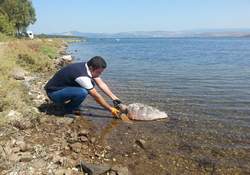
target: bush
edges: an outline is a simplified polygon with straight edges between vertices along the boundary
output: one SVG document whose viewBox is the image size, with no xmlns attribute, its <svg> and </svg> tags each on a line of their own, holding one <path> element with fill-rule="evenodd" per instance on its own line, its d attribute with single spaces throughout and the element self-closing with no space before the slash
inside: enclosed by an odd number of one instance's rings
<svg viewBox="0 0 250 175">
<path fill-rule="evenodd" d="M 17 63 L 23 66 L 25 66 L 27 64 L 31 65 L 35 64 L 35 61 L 30 55 L 26 54 L 18 54 L 18 56 Z"/>
</svg>

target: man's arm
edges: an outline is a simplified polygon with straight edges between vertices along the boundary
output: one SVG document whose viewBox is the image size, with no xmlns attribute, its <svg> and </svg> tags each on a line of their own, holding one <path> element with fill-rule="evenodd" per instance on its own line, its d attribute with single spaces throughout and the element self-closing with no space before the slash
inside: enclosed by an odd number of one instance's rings
<svg viewBox="0 0 250 175">
<path fill-rule="evenodd" d="M 100 77 L 96 77 L 98 78 L 94 78 L 95 81 L 99 88 L 108 96 L 113 100 L 115 100 L 120 99 L 116 96 L 115 96 L 107 85 Z"/>
<path fill-rule="evenodd" d="M 93 86 L 93 84 L 91 82 L 90 78 L 86 77 L 79 77 L 75 79 L 76 82 L 84 88 L 89 89 L 88 92 L 89 90 L 90 95 L 94 98 L 97 103 L 98 103 L 106 109 L 110 111 L 112 114 L 112 115 L 117 117 L 119 112 L 120 111 L 115 108 L 110 106 L 96 90 Z"/>
<path fill-rule="evenodd" d="M 119 112 L 120 112 L 120 111 L 113 107 L 108 104 L 101 95 L 97 92 L 95 88 L 94 88 L 90 90 L 89 91 L 90 95 L 95 99 L 95 101 L 105 108 L 105 109 L 109 110 L 112 114 L 112 115 L 117 117 Z"/>
</svg>

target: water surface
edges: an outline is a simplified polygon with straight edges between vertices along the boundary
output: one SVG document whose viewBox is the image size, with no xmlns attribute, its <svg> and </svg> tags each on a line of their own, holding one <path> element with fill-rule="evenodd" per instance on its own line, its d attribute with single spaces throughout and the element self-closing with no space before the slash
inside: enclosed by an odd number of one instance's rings
<svg viewBox="0 0 250 175">
<path fill-rule="evenodd" d="M 140 122 L 129 126 L 122 124 L 119 129 L 111 132 L 107 140 L 115 146 L 122 138 L 124 132 L 130 131 L 127 137 L 133 144 L 136 139 L 144 138 L 151 152 L 145 153 L 146 158 L 142 160 L 136 159 L 131 162 L 136 163 L 144 170 L 146 166 L 145 159 L 150 163 L 157 162 L 153 167 L 154 171 L 173 173 L 185 172 L 188 174 L 196 172 L 218 172 L 217 168 L 227 173 L 250 172 L 249 164 L 250 160 L 250 71 L 250 38 L 149 38 L 147 39 L 89 39 L 85 42 L 71 43 L 69 50 L 75 57 L 76 61 L 85 61 L 94 56 L 99 55 L 107 59 L 108 67 L 102 77 L 110 86 L 113 91 L 126 103 L 138 102 L 153 106 L 168 113 L 171 121 L 153 122 Z M 124 149 L 133 156 L 133 147 L 127 145 Z M 109 114 L 99 109 L 100 116 Z M 102 124 L 105 119 L 100 117 L 97 121 Z M 115 148 L 117 155 L 122 154 L 120 150 Z M 134 174 L 140 174 L 139 170 L 134 170 Z M 124 156 L 120 156 L 121 162 L 124 162 Z M 180 161 L 179 168 L 174 162 Z M 185 165 L 190 168 L 186 172 Z M 89 98 L 90 104 L 95 104 Z M 89 108 L 90 113 L 98 110 L 93 111 Z M 151 153 L 155 155 L 152 159 Z M 162 163 L 163 168 L 158 165 Z M 128 164 L 133 169 L 132 165 Z"/>
</svg>

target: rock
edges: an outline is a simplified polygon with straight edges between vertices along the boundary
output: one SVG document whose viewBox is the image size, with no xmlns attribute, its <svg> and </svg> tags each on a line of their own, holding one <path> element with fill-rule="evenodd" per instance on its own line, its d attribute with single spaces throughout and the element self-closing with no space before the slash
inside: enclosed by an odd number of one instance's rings
<svg viewBox="0 0 250 175">
<path fill-rule="evenodd" d="M 95 143 L 96 142 L 96 138 L 95 137 L 91 137 L 90 141 L 91 143 Z"/>
<path fill-rule="evenodd" d="M 76 143 L 68 145 L 70 146 L 71 150 L 77 153 L 79 153 L 81 150 L 81 145 L 83 144 L 79 143 Z"/>
<path fill-rule="evenodd" d="M 12 71 L 12 75 L 14 79 L 19 80 L 25 80 L 25 76 L 27 73 L 27 71 L 26 71 L 21 68 L 14 68 Z"/>
<path fill-rule="evenodd" d="M 116 165 L 112 167 L 111 170 L 111 171 L 115 171 L 117 173 L 115 174 L 122 175 L 129 175 L 129 171 L 127 167 L 123 167 L 119 165 Z"/>
<path fill-rule="evenodd" d="M 40 113 L 38 109 L 35 107 L 30 108 L 33 110 L 31 111 L 33 111 L 37 114 L 39 114 Z"/>
<path fill-rule="evenodd" d="M 62 157 L 56 154 L 57 155 L 53 155 L 52 162 L 56 164 L 62 164 Z"/>
<path fill-rule="evenodd" d="M 87 142 L 88 140 L 89 139 L 85 136 L 80 136 L 79 139 L 81 142 Z"/>
<path fill-rule="evenodd" d="M 26 153 L 22 153 L 19 158 L 19 161 L 22 162 L 28 162 L 32 160 L 33 158 L 33 157 L 30 152 L 24 152 Z"/>
<path fill-rule="evenodd" d="M 89 130 L 85 129 L 82 129 L 78 134 L 78 136 L 87 136 L 89 134 Z"/>
<path fill-rule="evenodd" d="M 110 165 L 104 164 L 100 165 L 92 164 L 85 163 L 81 161 L 80 165 L 77 165 L 78 169 L 81 169 L 79 170 L 85 173 L 88 173 L 90 175 L 98 175 L 106 173 L 110 171 L 111 167 Z"/>
<path fill-rule="evenodd" d="M 58 52 L 60 53 L 58 54 L 62 55 L 66 55 L 67 54 L 65 50 L 62 50 Z"/>
<path fill-rule="evenodd" d="M 60 58 L 64 61 L 71 62 L 73 59 L 71 55 L 65 55 Z"/>
<path fill-rule="evenodd" d="M 76 132 L 72 132 L 71 134 L 70 132 L 70 138 L 67 139 L 68 144 L 69 143 L 73 143 L 78 142 L 78 137 Z"/>
<path fill-rule="evenodd" d="M 20 152 L 20 147 L 14 147 L 16 148 L 12 148 L 11 151 L 12 153 L 16 153 Z"/>
<path fill-rule="evenodd" d="M 12 162 L 16 162 L 17 161 L 18 162 L 20 160 L 17 154 L 11 154 L 9 155 L 8 156 L 8 160 Z"/>
<path fill-rule="evenodd" d="M 16 143 L 17 149 L 18 147 L 21 152 L 25 152 L 31 149 L 31 147 L 28 143 L 27 145 L 24 141 L 17 141 Z"/>
<path fill-rule="evenodd" d="M 64 124 L 68 125 L 71 124 L 74 119 L 72 118 L 67 117 L 63 117 L 59 119 L 61 120 L 60 121 Z"/>
<path fill-rule="evenodd" d="M 127 109 L 128 111 L 128 115 L 129 119 L 136 120 L 155 120 L 168 118 L 168 115 L 164 112 L 157 109 L 151 106 L 148 106 L 144 104 L 138 103 L 133 103 L 129 105 L 128 105 Z"/>
<path fill-rule="evenodd" d="M 10 122 L 21 120 L 23 118 L 22 114 L 16 111 L 12 110 L 11 109 L 7 115 L 8 118 Z"/>
<path fill-rule="evenodd" d="M 73 59 L 71 55 L 64 55 L 61 57 L 56 59 L 55 64 L 60 67 L 62 67 L 66 65 L 71 63 Z"/>
<path fill-rule="evenodd" d="M 20 146 L 20 150 L 21 152 L 25 152 L 29 150 L 30 150 L 31 147 L 29 145 L 25 144 Z"/>
<path fill-rule="evenodd" d="M 32 167 L 37 170 L 38 169 L 45 169 L 47 166 L 47 162 L 45 160 L 41 159 L 34 159 L 32 162 Z"/>
<path fill-rule="evenodd" d="M 117 175 L 117 173 L 116 172 L 111 170 L 109 173 L 109 175 Z"/>
<path fill-rule="evenodd" d="M 67 157 L 62 157 L 59 155 L 54 155 L 52 161 L 52 162 L 61 166 L 66 167 L 73 166 L 74 165 L 74 161 L 71 159 L 65 158 Z"/>
<path fill-rule="evenodd" d="M 13 126 L 21 130 L 30 129 L 28 128 L 32 128 L 35 126 L 30 122 L 32 121 L 26 120 L 22 121 L 13 121 L 12 124 Z"/>
<path fill-rule="evenodd" d="M 70 169 L 60 168 L 61 169 L 58 169 L 52 174 L 57 175 L 72 175 L 74 171 Z"/>
<path fill-rule="evenodd" d="M 87 150 L 89 148 L 88 145 L 83 144 L 81 148 L 83 150 Z"/>
<path fill-rule="evenodd" d="M 140 140 L 136 140 L 135 142 L 140 148 L 145 149 L 145 145 L 146 141 L 142 139 L 138 139 Z"/>
</svg>

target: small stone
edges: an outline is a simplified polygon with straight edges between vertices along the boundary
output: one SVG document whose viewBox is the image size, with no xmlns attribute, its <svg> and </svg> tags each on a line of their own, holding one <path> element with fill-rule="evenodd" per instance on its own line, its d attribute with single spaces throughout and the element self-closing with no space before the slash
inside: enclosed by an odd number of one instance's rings
<svg viewBox="0 0 250 175">
<path fill-rule="evenodd" d="M 78 169 L 74 167 L 72 169 L 73 171 L 78 172 Z"/>
<path fill-rule="evenodd" d="M 53 173 L 56 175 L 71 175 L 74 173 L 72 171 L 74 170 L 61 168 L 59 169 L 58 169 Z"/>
<path fill-rule="evenodd" d="M 91 143 L 95 143 L 96 142 L 96 138 L 94 137 L 93 137 L 90 139 Z"/>
<path fill-rule="evenodd" d="M 12 148 L 11 152 L 13 153 L 17 153 L 20 152 L 20 147 L 14 147 L 16 148 Z"/>
<path fill-rule="evenodd" d="M 23 142 L 19 147 L 20 147 L 20 151 L 22 152 L 26 152 L 27 151 L 31 148 L 30 145 L 27 144 Z"/>
<path fill-rule="evenodd" d="M 68 144 L 69 143 L 73 143 L 78 142 L 78 138 L 76 133 L 74 132 L 72 133 L 70 133 L 70 138 L 67 139 Z"/>
<path fill-rule="evenodd" d="M 32 157 L 31 153 L 28 152 L 26 153 L 21 154 L 19 161 L 22 162 L 28 162 L 32 160 L 33 159 L 33 155 Z"/>
<path fill-rule="evenodd" d="M 116 165 L 111 168 L 111 169 L 117 173 L 115 174 L 122 175 L 129 175 L 129 171 L 127 167 L 123 167 L 118 165 Z"/>
<path fill-rule="evenodd" d="M 135 142 L 140 148 L 145 149 L 145 145 L 146 141 L 142 139 L 138 139 L 140 140 L 136 140 Z"/>
<path fill-rule="evenodd" d="M 110 159 L 105 158 L 102 160 L 106 161 L 110 161 Z"/>
<path fill-rule="evenodd" d="M 25 80 L 25 76 L 27 73 L 27 71 L 26 71 L 21 68 L 14 68 L 12 71 L 12 75 L 14 79 L 19 80 Z"/>
<path fill-rule="evenodd" d="M 22 120 L 18 121 L 13 121 L 12 124 L 13 126 L 21 130 L 23 130 L 28 129 L 33 127 L 33 123 L 32 125 L 31 121 L 25 120 L 27 121 L 24 120 L 20 121 Z"/>
<path fill-rule="evenodd" d="M 81 162 L 81 164 L 76 167 L 80 167 L 78 168 L 83 169 L 84 173 L 96 175 L 103 174 L 107 174 L 108 171 L 109 173 L 109 171 L 111 167 L 111 166 L 107 164 L 103 164 L 99 165 L 86 163 Z"/>
<path fill-rule="evenodd" d="M 8 156 L 8 160 L 10 161 L 17 162 L 20 160 L 17 154 L 12 154 Z"/>
<path fill-rule="evenodd" d="M 63 60 L 69 62 L 71 62 L 73 59 L 71 55 L 65 55 L 60 58 Z"/>
<path fill-rule="evenodd" d="M 87 142 L 88 140 L 89 139 L 85 136 L 80 136 L 80 138 L 79 138 L 81 142 Z"/>
<path fill-rule="evenodd" d="M 113 149 L 109 146 L 106 146 L 106 150 L 111 151 Z"/>
<path fill-rule="evenodd" d="M 22 114 L 16 111 L 12 110 L 10 110 L 8 114 L 7 115 L 7 116 L 10 122 L 11 121 L 12 122 L 21 120 L 23 118 Z"/>
<path fill-rule="evenodd" d="M 52 161 L 52 162 L 57 164 L 61 164 L 62 157 L 58 155 L 54 155 Z"/>
<path fill-rule="evenodd" d="M 116 172 L 111 170 L 109 173 L 109 175 L 117 175 L 117 173 Z"/>
<path fill-rule="evenodd" d="M 81 148 L 84 150 L 87 150 L 89 147 L 87 145 L 83 144 Z"/>
<path fill-rule="evenodd" d="M 87 136 L 89 134 L 89 130 L 85 129 L 82 129 L 78 134 L 78 136 Z"/>
<path fill-rule="evenodd" d="M 69 145 L 72 151 L 75 151 L 73 152 L 79 153 L 81 150 L 81 143 L 76 143 Z"/>
</svg>

